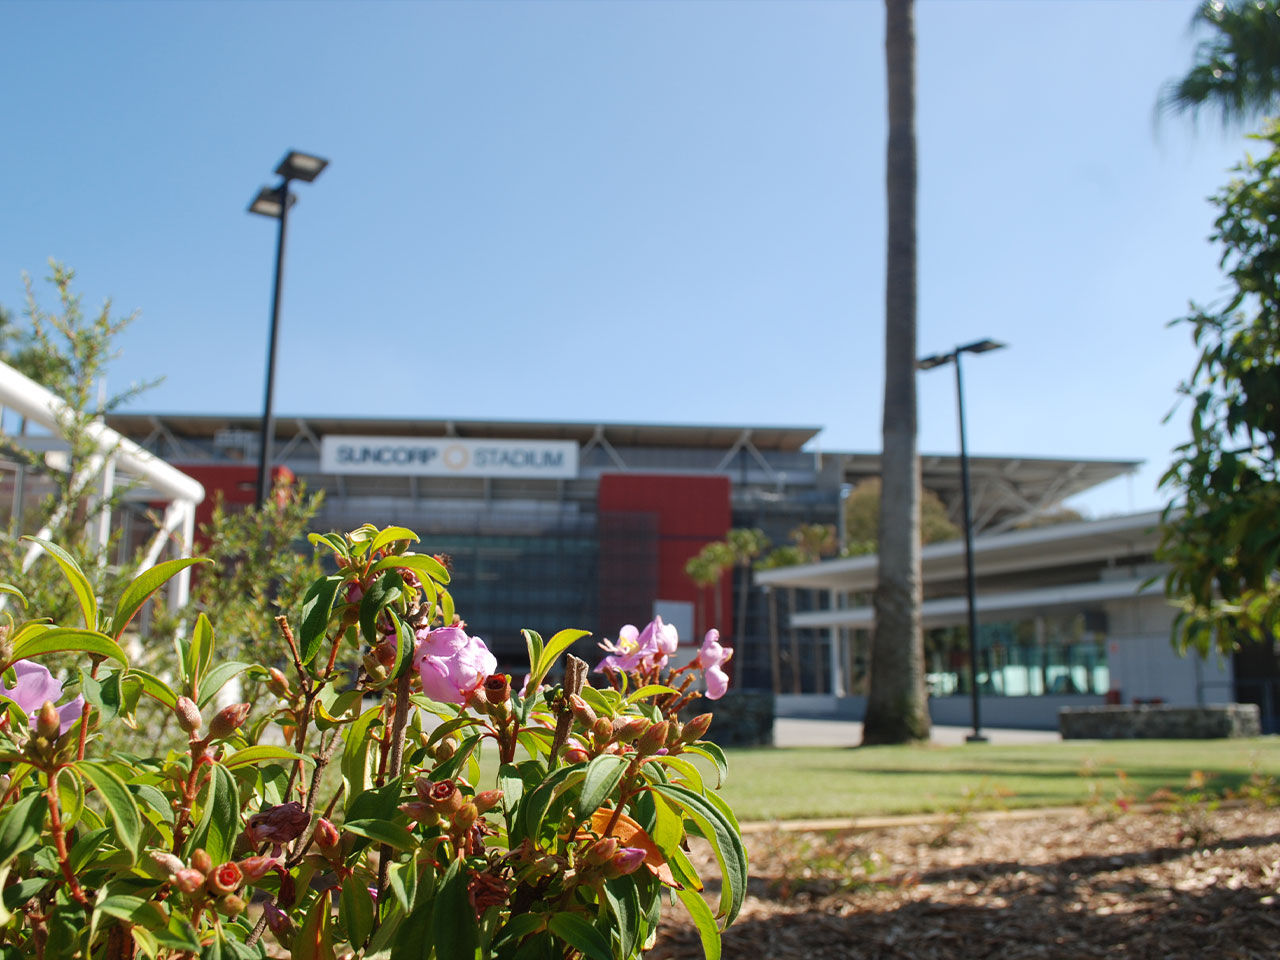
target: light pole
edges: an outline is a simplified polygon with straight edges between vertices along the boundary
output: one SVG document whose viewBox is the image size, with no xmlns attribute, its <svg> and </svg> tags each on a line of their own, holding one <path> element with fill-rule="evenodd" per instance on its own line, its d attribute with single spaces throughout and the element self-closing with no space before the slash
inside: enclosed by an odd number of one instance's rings
<svg viewBox="0 0 1280 960">
<path fill-rule="evenodd" d="M 965 738 L 967 742 L 986 743 L 988 738 L 981 733 L 980 704 L 977 676 L 977 631 L 975 575 L 973 553 L 973 527 L 971 503 L 969 462 L 967 452 L 961 362 L 960 358 L 963 353 L 983 353 L 1003 348 L 1007 345 L 988 338 L 959 346 L 949 353 L 931 355 L 918 360 L 917 369 L 927 370 L 950 363 L 955 365 L 962 489 L 963 526 L 965 545 L 968 636 L 971 682 L 971 717 L 974 731 Z"/>
<path fill-rule="evenodd" d="M 279 224 L 275 265 L 274 282 L 267 360 L 265 396 L 261 430 L 257 486 L 257 503 L 261 506 L 265 503 L 270 491 L 270 468 L 274 430 L 273 403 L 274 381 L 283 267 L 288 211 L 297 198 L 288 190 L 292 181 L 313 182 L 329 163 L 325 158 L 290 150 L 275 171 L 282 181 L 275 187 L 262 187 L 248 208 L 249 212 L 278 220 Z"/>
</svg>

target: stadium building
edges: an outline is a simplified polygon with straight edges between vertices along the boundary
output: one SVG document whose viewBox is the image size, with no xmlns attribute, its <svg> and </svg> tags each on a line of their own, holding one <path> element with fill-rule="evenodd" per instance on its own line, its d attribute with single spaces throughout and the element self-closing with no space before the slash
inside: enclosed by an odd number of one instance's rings
<svg viewBox="0 0 1280 960">
<path fill-rule="evenodd" d="M 687 560 L 733 527 L 759 527 L 778 545 L 801 523 L 841 524 L 842 498 L 856 483 L 879 474 L 878 455 L 817 450 L 818 427 L 574 423 L 303 417 L 279 417 L 274 462 L 325 497 L 316 524 L 323 529 L 350 529 L 363 523 L 404 525 L 421 534 L 424 549 L 452 557 L 455 600 L 473 632 L 489 641 L 506 669 L 519 670 L 524 647 L 519 631 L 526 626 L 546 635 L 565 627 L 579 627 L 608 638 L 624 623 L 643 623 L 657 613 L 676 625 L 691 650 L 708 626 L 717 626 L 737 650 L 735 684 L 807 695 L 854 696 L 865 670 L 865 625 L 822 620 L 821 611 L 839 602 L 822 584 L 779 584 L 768 591 L 750 587 L 744 625 L 734 623 L 741 578 L 729 570 L 716 588 L 698 589 L 684 572 Z M 197 517 L 206 520 L 218 495 L 231 505 L 254 500 L 260 422 L 256 417 L 131 414 L 111 415 L 109 426 L 202 483 L 209 494 Z M 972 457 L 975 529 L 992 535 L 1008 532 L 1072 496 L 1137 468 L 1134 461 Z M 960 515 L 959 464 L 955 456 L 922 456 L 924 486 L 938 494 L 956 520 Z M 1094 686 L 1107 690 L 1105 643 L 1090 676 Z"/>
</svg>

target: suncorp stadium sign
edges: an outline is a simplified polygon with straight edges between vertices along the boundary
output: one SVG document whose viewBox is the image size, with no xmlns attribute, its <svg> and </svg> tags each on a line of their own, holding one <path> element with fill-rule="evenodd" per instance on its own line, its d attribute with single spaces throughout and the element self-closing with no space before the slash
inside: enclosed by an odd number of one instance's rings
<svg viewBox="0 0 1280 960">
<path fill-rule="evenodd" d="M 375 436 L 333 436 L 324 436 L 321 447 L 321 472 L 333 474 L 354 474 L 536 478 L 574 478 L 578 469 L 578 444 L 573 441 L 545 441 L 485 440 L 450 438 L 410 438 Z"/>
</svg>

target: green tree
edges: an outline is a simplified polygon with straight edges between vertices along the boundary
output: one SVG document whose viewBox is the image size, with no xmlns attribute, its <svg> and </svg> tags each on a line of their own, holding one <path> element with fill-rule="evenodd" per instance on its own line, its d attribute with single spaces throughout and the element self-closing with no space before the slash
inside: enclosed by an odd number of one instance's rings
<svg viewBox="0 0 1280 960">
<path fill-rule="evenodd" d="M 879 575 L 874 597 L 875 619 L 870 660 L 871 679 L 863 735 L 863 744 L 900 743 L 929 739 L 930 727 L 925 680 L 921 614 L 922 592 L 920 547 L 921 481 L 917 447 L 916 328 L 917 243 L 916 237 L 917 159 L 915 132 L 915 49 L 913 0 L 886 0 L 886 66 L 888 99 L 886 312 L 885 317 L 885 381 L 882 426 L 882 477 L 884 486 L 879 527 Z"/>
<path fill-rule="evenodd" d="M 878 550 L 878 528 L 882 485 L 879 478 L 870 478 L 858 484 L 844 501 L 846 543 L 843 555 L 850 556 L 873 554 Z M 924 489 L 921 501 L 921 540 L 924 544 L 959 539 L 963 531 L 950 520 L 945 506 L 936 493 Z"/>
<path fill-rule="evenodd" d="M 1166 85 L 1160 97 L 1160 105 L 1164 110 L 1197 112 L 1206 106 L 1221 113 L 1224 123 L 1230 124 L 1273 113 L 1280 104 L 1280 3 L 1275 0 L 1207 0 L 1197 9 L 1192 22 L 1193 28 L 1209 30 L 1210 35 L 1197 46 L 1194 66 L 1186 75 Z"/>
<path fill-rule="evenodd" d="M 1245 638 L 1270 637 L 1280 625 L 1280 474 L 1277 463 L 1280 440 L 1280 125 L 1273 123 L 1257 138 L 1270 152 L 1235 168 L 1237 175 L 1213 200 L 1220 210 L 1211 239 L 1222 245 L 1221 263 L 1230 284 L 1226 301 L 1214 308 L 1192 306 L 1192 313 L 1174 322 L 1189 326 L 1200 356 L 1190 376 L 1178 389 L 1190 404 L 1190 440 L 1178 447 L 1161 485 L 1173 496 L 1165 512 L 1159 558 L 1169 564 L 1165 593 L 1181 608 L 1174 625 L 1174 641 L 1182 648 L 1231 650 Z"/>
<path fill-rule="evenodd" d="M 97 534 L 98 521 L 121 506 L 121 492 L 105 488 L 110 451 L 100 450 L 94 428 L 108 413 L 152 384 L 136 385 L 119 394 L 103 397 L 103 386 L 116 338 L 137 316 L 113 317 L 109 299 L 93 317 L 85 316 L 79 295 L 73 292 L 74 271 L 52 260 L 48 283 L 56 290 L 58 305 L 53 311 L 41 306 L 29 275 L 23 275 L 26 298 L 23 323 L 16 322 L 6 310 L 0 316 L 0 359 L 66 401 L 66 412 L 58 426 L 66 445 L 64 457 L 46 458 L 0 436 L 0 450 L 28 474 L 43 476 L 53 491 L 30 510 L 14 499 L 8 532 L 0 535 L 0 563 L 6 578 L 22 589 L 33 608 L 48 612 L 54 619 L 68 618 L 78 601 L 51 560 L 39 559 L 27 571 L 22 568 L 31 545 L 18 538 L 41 531 L 75 558 L 98 595 L 112 594 L 136 570 L 136 563 L 114 564 L 108 561 L 113 553 Z M 19 434 L 26 434 L 27 424 L 19 424 Z"/>
<path fill-rule="evenodd" d="M 736 639 L 742 640 L 747 635 L 746 622 L 748 606 L 747 602 L 751 586 L 751 575 L 752 565 L 770 547 L 770 541 L 764 531 L 758 528 L 734 528 L 729 531 L 725 541 L 733 555 L 739 573 L 738 612 L 735 624 Z"/>
</svg>

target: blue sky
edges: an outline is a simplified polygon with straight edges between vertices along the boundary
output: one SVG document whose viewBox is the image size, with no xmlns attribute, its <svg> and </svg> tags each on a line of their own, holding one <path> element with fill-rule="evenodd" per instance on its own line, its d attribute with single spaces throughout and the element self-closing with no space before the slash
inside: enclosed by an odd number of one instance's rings
<svg viewBox="0 0 1280 960">
<path fill-rule="evenodd" d="M 325 155 L 332 164 L 315 184 L 298 186 L 286 261 L 276 411 L 289 414 L 816 425 L 824 450 L 878 450 L 882 391 L 885 107 L 882 5 L 872 2 L 765 2 L 0 3 L 0 103 L 8 140 L 0 159 L 0 304 L 22 306 L 21 271 L 43 278 L 49 256 L 75 267 L 86 305 L 138 311 L 108 385 L 166 376 L 133 410 L 257 413 L 261 406 L 276 229 L 244 208 L 289 147 Z M 1160 424 L 1194 358 L 1187 333 L 1166 322 L 1222 292 L 1207 200 L 1248 147 L 1242 132 L 1153 114 L 1160 86 L 1192 62 L 1191 2 L 919 0 L 917 12 L 920 221 L 919 348 L 924 355 L 989 335 L 1012 345 L 965 365 L 969 440 L 972 453 L 1146 459 L 1146 469 L 1076 501 L 1092 516 L 1158 506 L 1155 482 L 1185 431 L 1185 414 Z M 955 452 L 954 378 L 946 369 L 919 376 L 921 450 Z"/>
</svg>

